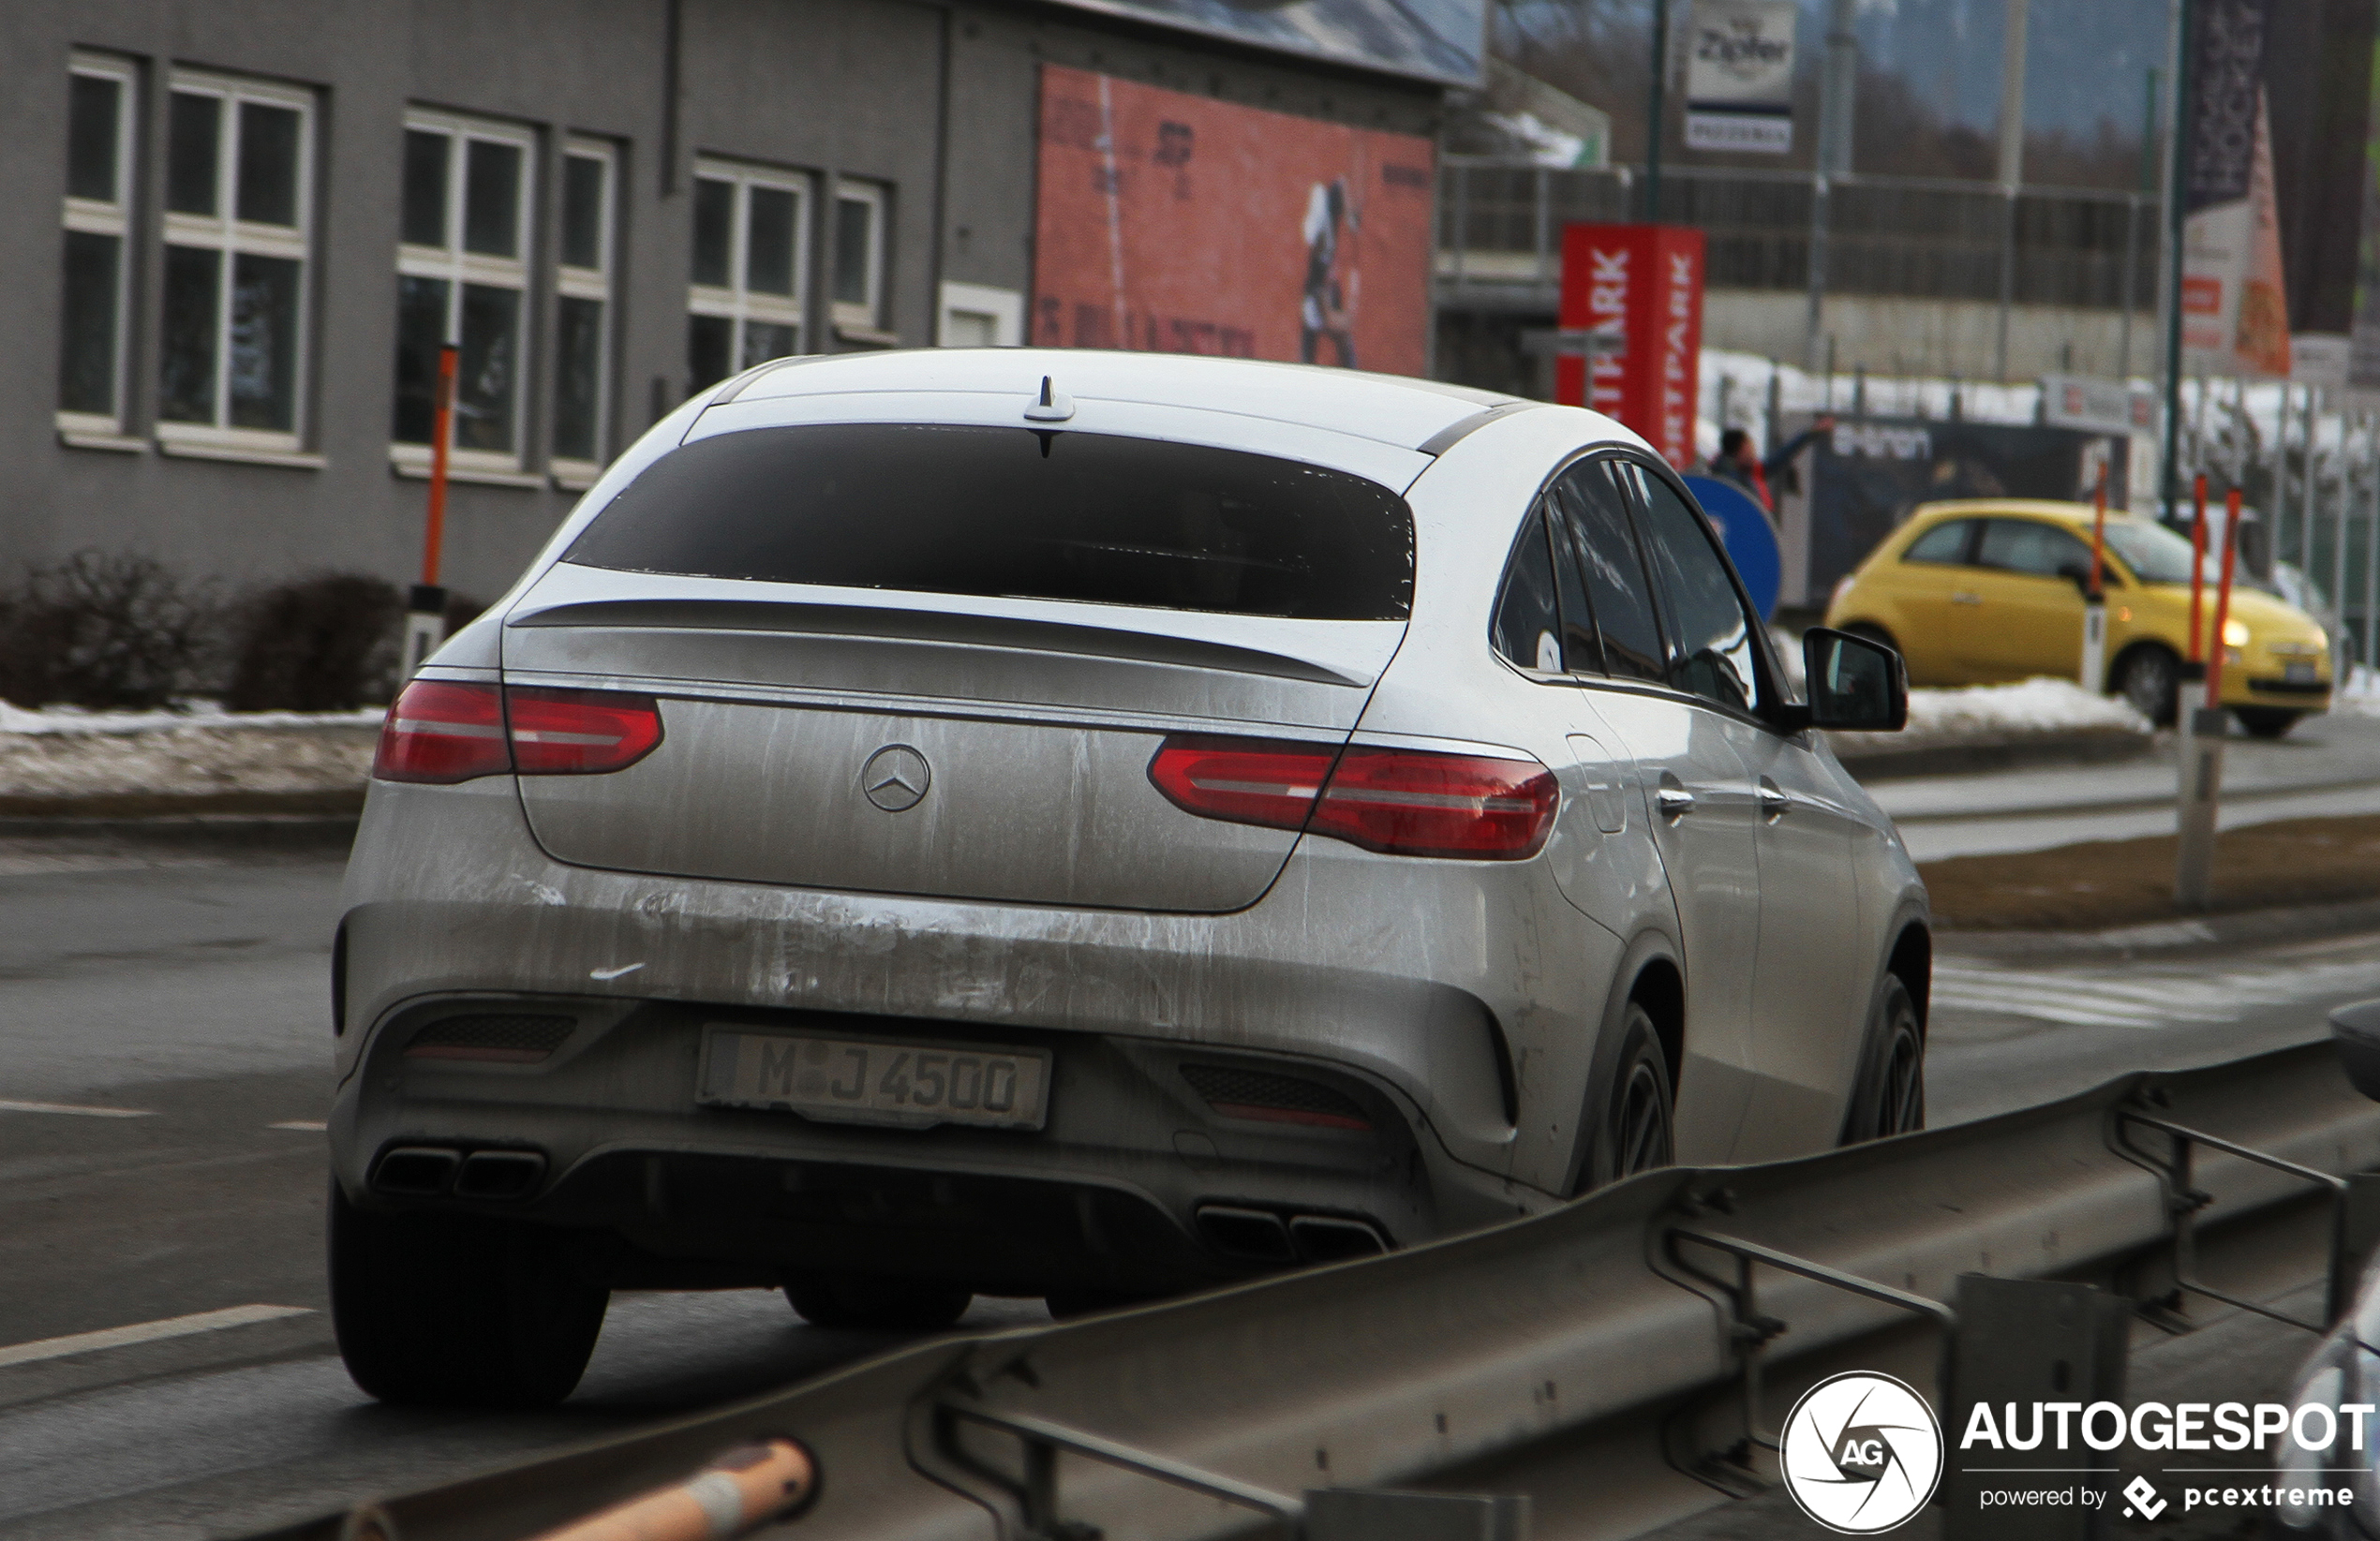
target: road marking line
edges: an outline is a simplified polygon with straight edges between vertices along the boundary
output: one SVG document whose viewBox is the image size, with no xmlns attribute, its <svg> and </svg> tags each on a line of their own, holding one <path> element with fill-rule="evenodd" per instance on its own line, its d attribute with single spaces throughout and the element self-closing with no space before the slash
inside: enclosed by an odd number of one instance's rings
<svg viewBox="0 0 2380 1541">
<path fill-rule="evenodd" d="M 298 1120 L 290 1120 L 273 1123 L 267 1126 L 271 1130 L 304 1132 L 325 1132 L 328 1125 L 322 1121 Z"/>
<path fill-rule="evenodd" d="M 0 1099 L 0 1112 L 12 1112 L 67 1115 L 110 1118 L 134 1118 L 155 1116 L 151 1111 L 74 1104 L 63 1104 L 42 1102 L 18 1101 Z"/>
<path fill-rule="evenodd" d="M 134 1325 L 0 1347 L 0 1368 L 121 1346 L 195 1334 L 314 1312 L 308 1308 L 252 1304 Z"/>
</svg>

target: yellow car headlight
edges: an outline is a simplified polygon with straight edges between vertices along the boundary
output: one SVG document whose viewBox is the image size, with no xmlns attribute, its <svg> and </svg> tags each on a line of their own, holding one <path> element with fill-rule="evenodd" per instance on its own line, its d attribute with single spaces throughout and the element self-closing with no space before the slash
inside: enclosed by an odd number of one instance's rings
<svg viewBox="0 0 2380 1541">
<path fill-rule="evenodd" d="M 2230 619 L 2225 622 L 2223 634 L 2224 645 L 2234 648 L 2245 648 L 2251 640 L 2251 630 L 2247 625 L 2238 619 Z"/>
</svg>

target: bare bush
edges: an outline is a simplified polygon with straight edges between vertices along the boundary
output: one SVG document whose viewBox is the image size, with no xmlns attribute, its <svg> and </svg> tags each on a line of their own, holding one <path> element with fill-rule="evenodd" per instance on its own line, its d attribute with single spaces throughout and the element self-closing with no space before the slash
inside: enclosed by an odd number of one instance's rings
<svg viewBox="0 0 2380 1541">
<path fill-rule="evenodd" d="M 94 708 L 155 708 L 191 688 L 207 658 L 216 615 L 209 586 L 186 587 L 165 565 L 148 556 L 85 550 L 49 569 L 29 569 L 19 589 L 0 598 L 0 698 L 26 708 L 56 703 Z"/>
<path fill-rule="evenodd" d="M 312 575 L 248 592 L 231 609 L 229 625 L 231 666 L 223 704 L 232 711 L 278 710 L 319 712 L 352 709 L 390 699 L 398 665 L 398 624 L 405 601 L 396 586 L 364 574 L 334 572 Z"/>
</svg>

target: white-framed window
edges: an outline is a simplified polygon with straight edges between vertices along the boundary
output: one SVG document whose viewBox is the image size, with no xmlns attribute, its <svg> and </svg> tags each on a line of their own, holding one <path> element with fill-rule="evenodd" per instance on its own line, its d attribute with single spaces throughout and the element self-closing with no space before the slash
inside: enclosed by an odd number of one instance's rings
<svg viewBox="0 0 2380 1541">
<path fill-rule="evenodd" d="M 611 411 L 609 354 L 617 155 L 603 141 L 573 140 L 567 143 L 561 159 L 559 224 L 557 256 L 557 307 L 553 369 L 552 467 L 557 477 L 591 481 L 608 456 L 606 428 Z"/>
<path fill-rule="evenodd" d="M 882 185 L 844 179 L 837 184 L 834 224 L 833 319 L 836 327 L 860 333 L 865 340 L 880 340 L 865 334 L 882 333 L 882 274 L 887 197 Z"/>
<path fill-rule="evenodd" d="M 458 348 L 450 437 L 451 464 L 467 470 L 517 472 L 522 465 L 535 151 L 535 131 L 523 126 L 417 110 L 405 115 L 397 289 L 397 332 L 392 457 L 402 466 L 427 463 L 433 436 L 439 350 L 450 343 Z"/>
<path fill-rule="evenodd" d="M 1019 290 L 945 280 L 940 285 L 940 311 L 936 341 L 940 347 L 1005 347 L 1021 345 L 1024 297 Z"/>
<path fill-rule="evenodd" d="M 311 211 L 314 99 L 306 91 L 252 81 L 176 72 L 168 94 L 157 428 L 159 438 L 293 452 L 300 445 L 306 352 L 305 334 Z"/>
<path fill-rule="evenodd" d="M 688 345 L 689 393 L 761 362 L 804 351 L 803 323 L 810 179 L 800 173 L 705 158 L 695 168 Z"/>
<path fill-rule="evenodd" d="M 137 76 L 129 63 L 77 53 L 70 61 L 67 103 L 67 163 L 63 212 L 61 319 L 57 414 L 61 430 L 120 435 L 125 420 L 123 382 Z"/>
</svg>

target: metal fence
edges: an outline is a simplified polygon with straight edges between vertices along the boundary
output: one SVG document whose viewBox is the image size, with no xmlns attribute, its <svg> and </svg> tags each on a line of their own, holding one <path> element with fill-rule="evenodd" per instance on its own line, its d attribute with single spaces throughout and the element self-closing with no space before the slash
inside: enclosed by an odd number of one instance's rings
<svg viewBox="0 0 2380 1541">
<path fill-rule="evenodd" d="M 1429 1247 L 1054 1327 L 928 1340 L 772 1396 L 604 1438 L 600 1444 L 271 1533 L 275 1541 L 335 1541 L 374 1534 L 439 1541 L 526 1534 L 689 1473 L 723 1445 L 762 1436 L 798 1439 L 817 1462 L 819 1499 L 782 1534 L 819 1541 L 1120 1535 L 1159 1541 L 1323 1534 L 1313 1514 L 1319 1489 L 1423 1486 L 1527 1496 L 1545 1534 L 1623 1538 L 1776 1480 L 1776 1428 L 1803 1388 L 1848 1365 L 1897 1372 L 1934 1394 L 1954 1430 L 1967 1426 L 1961 1402 L 2075 1393 L 2066 1340 L 1967 1309 L 1981 1276 L 2101 1283 L 2120 1325 L 2136 1304 L 2171 1331 L 2200 1326 L 2225 1302 L 2269 1313 L 2292 1289 L 2328 1280 L 2333 1311 L 2348 1297 L 2380 1219 L 2373 1181 L 2341 1177 L 2380 1163 L 2380 1110 L 2348 1088 L 2326 1043 L 2176 1074 L 2135 1074 L 2055 1104 L 1794 1162 L 1646 1173 L 1550 1213 Z M 1252 1532 L 1248 1506 L 1287 1517 L 1279 1528 Z M 1960 1508 L 1997 1529 L 1971 1495 Z"/>
<path fill-rule="evenodd" d="M 2342 639 L 2338 661 L 2380 667 L 2380 415 L 2329 401 L 2331 393 L 2313 386 L 2248 385 L 2201 378 L 2183 382 L 2179 455 L 2186 519 L 2192 475 L 2207 475 L 2209 503 L 2218 503 L 2234 483 L 2267 529 L 2270 557 L 2300 570 L 2333 613 L 2322 618 Z"/>
<path fill-rule="evenodd" d="M 1827 181 L 1825 288 L 1835 294 L 1999 302 L 2013 233 L 2013 303 L 2102 308 L 2145 308 L 2156 293 L 2157 199 L 2149 194 L 2032 187 L 2009 200 L 1999 188 L 1967 182 L 1857 175 Z M 1641 177 L 1637 169 L 1558 170 L 1450 156 L 1443 164 L 1438 212 L 1442 274 L 1459 280 L 1552 283 L 1558 278 L 1560 230 L 1569 222 L 1642 218 Z M 1718 288 L 1800 291 L 1809 285 L 1816 188 L 1809 173 L 1664 168 L 1660 218 L 1705 230 L 1708 282 Z"/>
</svg>

